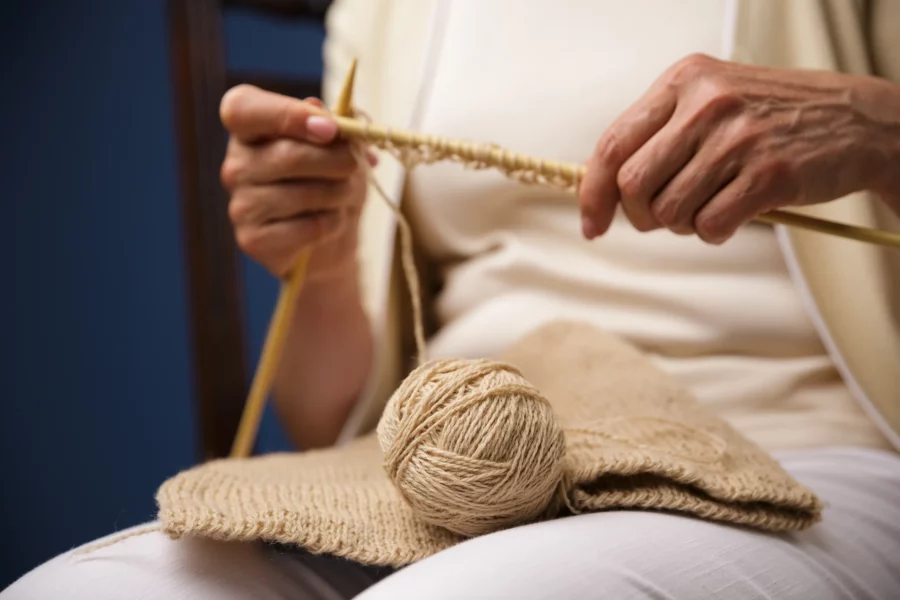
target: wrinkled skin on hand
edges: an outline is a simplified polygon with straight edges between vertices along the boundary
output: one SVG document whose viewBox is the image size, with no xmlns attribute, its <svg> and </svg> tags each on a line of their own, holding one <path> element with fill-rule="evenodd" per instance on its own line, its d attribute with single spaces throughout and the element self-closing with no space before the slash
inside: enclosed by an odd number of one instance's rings
<svg viewBox="0 0 900 600">
<path fill-rule="evenodd" d="M 826 202 L 860 190 L 874 191 L 900 213 L 900 87 L 880 79 L 831 72 L 776 69 L 720 61 L 698 54 L 679 61 L 654 82 L 647 92 L 615 121 L 600 138 L 587 164 L 587 172 L 579 191 L 583 233 L 589 240 L 608 231 L 618 204 L 636 230 L 643 231 L 665 228 L 682 235 L 696 235 L 708 243 L 720 244 L 730 238 L 737 229 L 760 214 L 776 208 Z"/>
</svg>

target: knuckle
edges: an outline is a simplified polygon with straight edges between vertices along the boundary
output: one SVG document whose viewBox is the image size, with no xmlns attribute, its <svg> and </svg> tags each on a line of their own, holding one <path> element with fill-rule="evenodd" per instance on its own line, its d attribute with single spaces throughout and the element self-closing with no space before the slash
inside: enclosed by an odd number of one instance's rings
<svg viewBox="0 0 900 600">
<path fill-rule="evenodd" d="M 266 236 L 260 228 L 254 227 L 242 227 L 237 229 L 236 234 L 236 241 L 240 249 L 251 257 L 258 258 L 265 254 L 268 245 Z"/>
<path fill-rule="evenodd" d="M 255 92 L 256 88 L 249 84 L 238 84 L 225 92 L 220 102 L 220 119 L 227 128 L 231 128 L 240 117 L 242 107 L 245 103 L 247 98 Z"/>
<path fill-rule="evenodd" d="M 739 91 L 726 80 L 715 77 L 711 77 L 702 81 L 700 85 L 699 97 L 701 115 L 712 117 L 719 117 L 733 113 L 740 109 L 743 103 Z"/>
<path fill-rule="evenodd" d="M 315 150 L 308 144 L 289 139 L 279 139 L 271 144 L 266 152 L 266 160 L 271 171 L 270 177 L 274 179 L 289 178 L 301 175 L 307 176 L 314 175 L 311 164 Z"/>
<path fill-rule="evenodd" d="M 232 190 L 238 186 L 242 180 L 246 171 L 246 165 L 245 161 L 230 157 L 227 157 L 223 162 L 220 169 L 220 180 L 225 188 Z"/>
<path fill-rule="evenodd" d="M 752 146 L 758 141 L 761 134 L 760 128 L 752 118 L 746 115 L 740 115 L 735 118 L 729 132 L 729 138 L 731 141 L 731 147 L 739 149 L 746 149 Z"/>
<path fill-rule="evenodd" d="M 304 132 L 306 128 L 307 111 L 302 103 L 292 104 L 285 105 L 280 111 L 279 126 L 279 131 L 284 132 Z"/>
<path fill-rule="evenodd" d="M 701 53 L 691 53 L 676 62 L 669 71 L 670 77 L 674 82 L 683 83 L 691 81 L 704 76 L 711 71 L 716 61 L 708 55 Z"/>
<path fill-rule="evenodd" d="M 289 139 L 280 139 L 270 144 L 268 151 L 269 160 L 281 170 L 289 169 L 294 166 L 301 165 L 309 159 L 304 145 Z"/>
<path fill-rule="evenodd" d="M 633 166 L 626 165 L 617 173 L 617 184 L 624 198 L 639 198 L 643 196 L 645 191 L 644 179 L 640 170 Z"/>
<path fill-rule="evenodd" d="M 229 218 L 234 225 L 245 223 L 251 220 L 254 212 L 253 203 L 243 198 L 233 198 L 228 205 L 228 212 Z"/>
<path fill-rule="evenodd" d="M 672 199 L 661 199 L 652 203 L 650 209 L 651 214 L 657 222 L 664 226 L 669 228 L 681 225 L 681 219 L 679 218 L 678 203 Z"/>
<path fill-rule="evenodd" d="M 604 164 L 611 165 L 621 164 L 625 157 L 624 156 L 621 142 L 615 133 L 608 133 L 599 140 L 595 149 L 595 154 L 598 161 Z"/>
<path fill-rule="evenodd" d="M 703 174 L 694 170 L 684 171 L 665 187 L 663 191 L 652 203 L 650 209 L 652 215 L 659 223 L 676 232 L 692 231 L 692 219 L 697 194 L 706 187 Z"/>
</svg>

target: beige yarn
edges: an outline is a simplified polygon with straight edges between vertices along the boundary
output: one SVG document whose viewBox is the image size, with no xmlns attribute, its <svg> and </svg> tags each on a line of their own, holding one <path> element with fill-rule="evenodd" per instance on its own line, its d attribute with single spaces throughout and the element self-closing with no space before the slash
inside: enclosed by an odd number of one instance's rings
<svg viewBox="0 0 900 600">
<path fill-rule="evenodd" d="M 581 168 L 555 161 L 524 156 L 492 143 L 471 143 L 434 135 L 401 131 L 374 124 L 366 113 L 354 108 L 354 118 L 360 117 L 361 126 L 353 129 L 357 140 L 376 147 L 390 154 L 408 169 L 421 165 L 427 165 L 443 162 L 454 162 L 468 169 L 479 170 L 496 169 L 506 177 L 519 183 L 552 187 L 568 192 L 577 192 L 582 175 Z M 343 132 L 347 133 L 347 120 L 338 118 L 339 123 L 344 125 Z"/>
<path fill-rule="evenodd" d="M 546 511 L 561 483 L 565 438 L 548 401 L 511 366 L 488 360 L 442 360 L 421 365 L 403 382 L 388 403 L 377 430 L 387 472 L 403 498 L 422 520 L 465 536 L 474 536 L 535 519 Z"/>
</svg>

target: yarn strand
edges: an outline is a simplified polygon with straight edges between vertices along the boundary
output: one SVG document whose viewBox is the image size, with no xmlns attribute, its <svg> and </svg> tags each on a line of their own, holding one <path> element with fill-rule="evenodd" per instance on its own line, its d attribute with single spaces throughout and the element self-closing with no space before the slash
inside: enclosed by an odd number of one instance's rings
<svg viewBox="0 0 900 600">
<path fill-rule="evenodd" d="M 424 330 L 423 313 L 421 297 L 421 285 L 416 266 L 413 245 L 413 237 L 410 225 L 399 207 L 391 201 L 373 173 L 371 168 L 357 147 L 354 152 L 357 156 L 357 163 L 364 165 L 368 181 L 375 190 L 380 199 L 387 205 L 396 216 L 400 232 L 401 252 L 401 262 L 412 307 L 414 335 L 417 354 L 417 361 L 420 366 L 427 360 L 427 354 Z"/>
</svg>

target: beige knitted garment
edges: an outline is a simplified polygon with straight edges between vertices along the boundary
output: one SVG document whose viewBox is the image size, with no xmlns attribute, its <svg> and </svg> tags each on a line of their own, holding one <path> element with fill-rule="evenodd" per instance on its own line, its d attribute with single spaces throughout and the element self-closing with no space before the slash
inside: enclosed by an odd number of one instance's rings
<svg viewBox="0 0 900 600">
<path fill-rule="evenodd" d="M 549 519 L 589 511 L 620 509 L 662 510 L 769 531 L 806 529 L 820 519 L 820 500 L 792 478 L 771 457 L 701 405 L 634 347 L 611 335 L 581 323 L 555 323 L 536 329 L 498 359 L 519 369 L 550 402 L 564 430 L 566 439 L 562 498 L 552 504 Z M 415 562 L 461 541 L 462 537 L 419 520 L 388 478 L 376 436 L 372 433 L 342 448 L 214 461 L 180 473 L 162 485 L 157 496 L 161 526 L 170 537 L 204 536 L 222 540 L 262 540 L 296 545 L 315 553 L 328 553 L 366 564 L 400 566 Z"/>
</svg>

